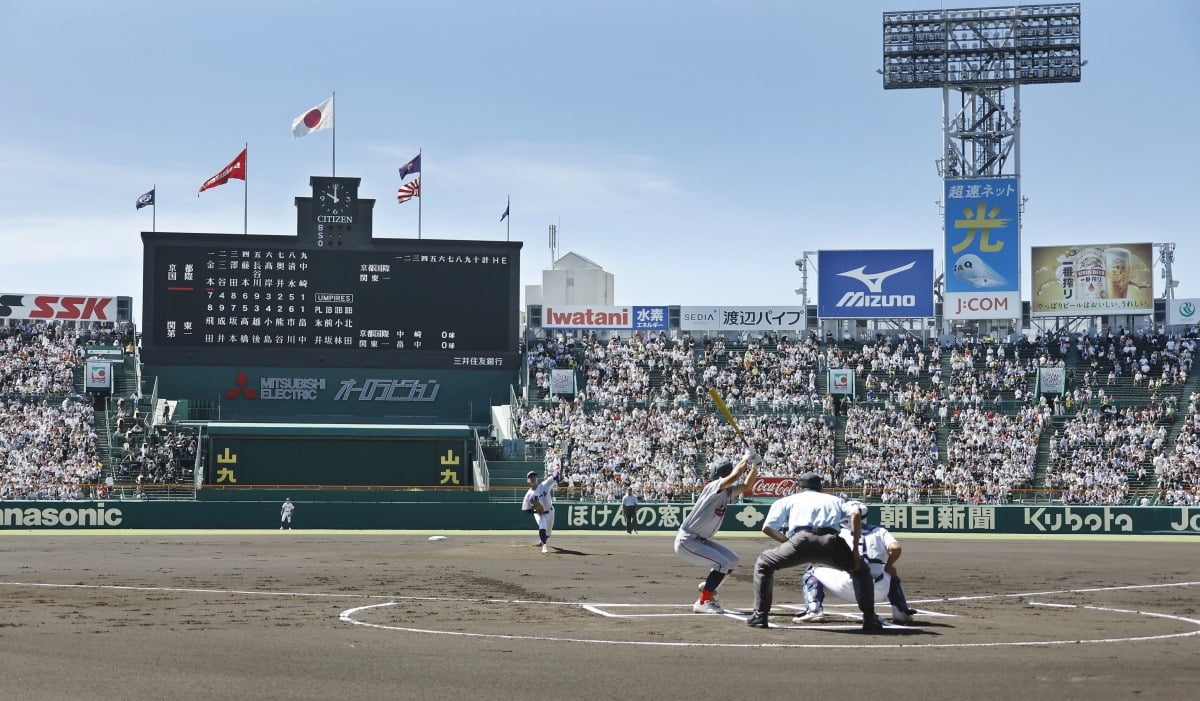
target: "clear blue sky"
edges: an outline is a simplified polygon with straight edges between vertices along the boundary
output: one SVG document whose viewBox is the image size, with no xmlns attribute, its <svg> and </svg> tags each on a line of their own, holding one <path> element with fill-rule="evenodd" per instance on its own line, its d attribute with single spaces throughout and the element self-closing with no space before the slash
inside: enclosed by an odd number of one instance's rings
<svg viewBox="0 0 1200 701">
<path fill-rule="evenodd" d="M 550 262 L 546 227 L 559 222 L 559 253 L 578 252 L 615 274 L 618 304 L 795 305 L 800 278 L 793 261 L 805 250 L 856 248 L 932 248 L 941 268 L 940 198 L 941 90 L 882 90 L 882 12 L 995 5 L 999 2 L 810 2 L 798 0 L 463 0 L 459 1 L 55 2 L 0 3 L 0 67 L 6 99 L 0 114 L 0 292 L 131 295 L 141 307 L 141 231 L 151 229 L 152 211 L 134 209 L 135 198 L 156 185 L 158 231 L 242 233 L 244 185 L 238 180 L 196 196 L 198 187 L 249 143 L 249 233 L 294 234 L 294 197 L 309 194 L 308 176 L 331 173 L 331 132 L 292 139 L 290 120 L 336 91 L 337 175 L 362 177 L 362 197 L 375 197 L 375 237 L 412 238 L 417 235 L 417 203 L 396 204 L 397 168 L 423 148 L 423 237 L 504 240 L 506 228 L 498 219 L 512 196 L 511 238 L 523 241 L 522 283 L 535 285 Z M 1029 300 L 1028 248 L 1032 245 L 1175 241 L 1178 297 L 1200 297 L 1200 246 L 1195 204 L 1200 178 L 1200 92 L 1200 4 L 1191 0 L 1083 0 L 1083 82 L 1022 88 L 1023 290 Z"/>
</svg>

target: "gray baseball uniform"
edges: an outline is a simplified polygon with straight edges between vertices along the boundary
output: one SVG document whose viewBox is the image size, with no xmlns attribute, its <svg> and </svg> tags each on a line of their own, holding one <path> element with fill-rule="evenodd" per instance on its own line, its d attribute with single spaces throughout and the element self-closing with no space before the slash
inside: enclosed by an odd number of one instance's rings
<svg viewBox="0 0 1200 701">
<path fill-rule="evenodd" d="M 689 562 L 710 567 L 724 573 L 730 572 L 739 562 L 738 555 L 712 539 L 722 524 L 727 507 L 731 502 L 735 487 L 719 490 L 719 479 L 708 483 L 701 492 L 694 506 L 679 528 L 674 545 L 675 552 Z"/>
</svg>

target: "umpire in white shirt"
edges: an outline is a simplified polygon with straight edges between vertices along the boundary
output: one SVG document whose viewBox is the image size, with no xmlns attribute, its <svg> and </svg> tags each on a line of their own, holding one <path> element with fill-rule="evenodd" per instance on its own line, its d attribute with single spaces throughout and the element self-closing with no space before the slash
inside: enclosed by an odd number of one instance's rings
<svg viewBox="0 0 1200 701">
<path fill-rule="evenodd" d="M 753 579 L 755 590 L 754 610 L 747 622 L 750 627 L 769 628 L 768 617 L 772 606 L 774 575 L 777 570 L 807 564 L 820 564 L 851 573 L 857 603 L 863 614 L 862 628 L 865 632 L 882 630 L 883 623 L 875 614 L 874 590 L 870 571 L 859 555 L 862 521 L 859 511 L 847 509 L 842 498 L 822 492 L 822 481 L 818 474 L 810 472 L 799 477 L 800 491 L 772 503 L 762 531 L 780 544 L 761 553 L 755 564 Z M 853 543 L 848 543 L 838 536 L 840 525 L 845 518 L 849 519 Z"/>
</svg>

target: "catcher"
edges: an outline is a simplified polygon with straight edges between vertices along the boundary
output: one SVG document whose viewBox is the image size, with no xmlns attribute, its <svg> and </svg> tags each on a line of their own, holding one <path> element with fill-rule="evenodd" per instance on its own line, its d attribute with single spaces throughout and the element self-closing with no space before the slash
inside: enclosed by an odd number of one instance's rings
<svg viewBox="0 0 1200 701">
<path fill-rule="evenodd" d="M 560 477 L 560 470 L 556 472 L 543 481 L 538 481 L 539 474 L 535 471 L 531 471 L 526 474 L 529 487 L 522 501 L 522 510 L 533 515 L 538 527 L 541 549 L 543 553 L 548 553 L 548 542 L 552 532 L 554 519 L 554 508 L 552 500 L 552 492 Z"/>
</svg>

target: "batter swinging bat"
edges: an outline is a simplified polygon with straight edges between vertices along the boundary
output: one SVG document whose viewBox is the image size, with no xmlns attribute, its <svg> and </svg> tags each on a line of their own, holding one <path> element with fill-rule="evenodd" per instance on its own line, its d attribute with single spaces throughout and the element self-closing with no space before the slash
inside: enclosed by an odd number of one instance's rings
<svg viewBox="0 0 1200 701">
<path fill-rule="evenodd" d="M 716 389 L 713 388 L 709 390 L 709 394 L 718 409 L 725 419 L 732 427 L 748 449 L 752 449 L 752 447 L 740 428 L 738 424 Z"/>
</svg>

